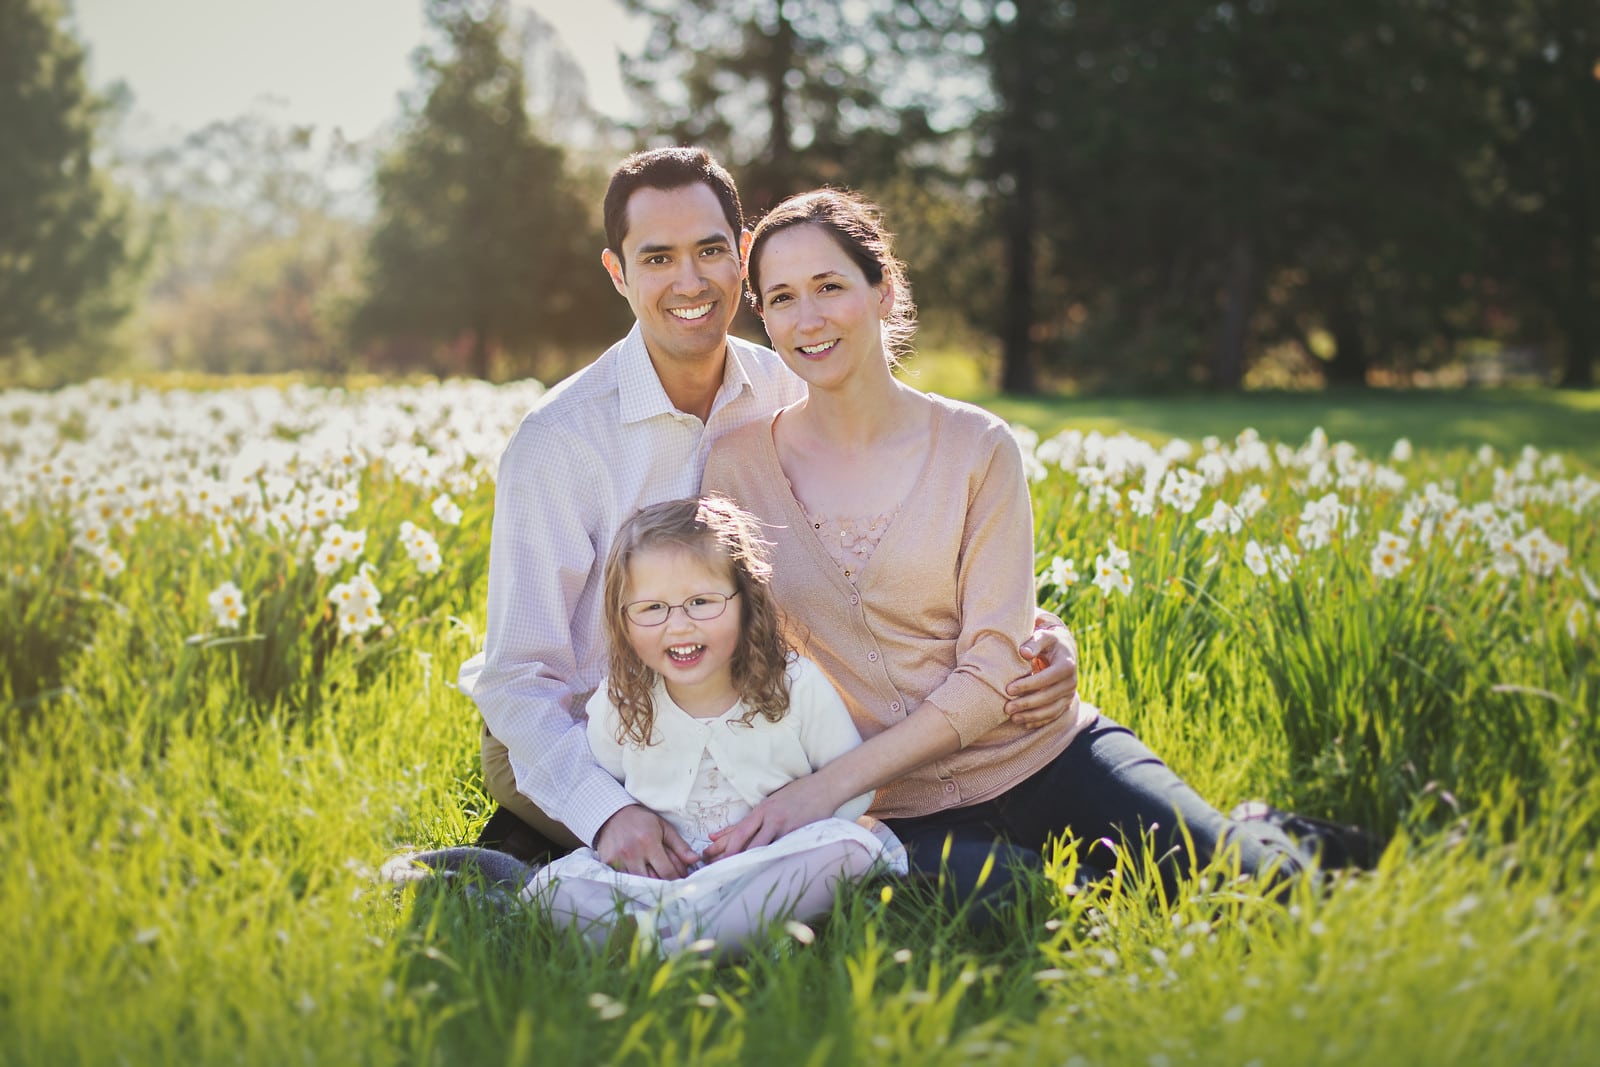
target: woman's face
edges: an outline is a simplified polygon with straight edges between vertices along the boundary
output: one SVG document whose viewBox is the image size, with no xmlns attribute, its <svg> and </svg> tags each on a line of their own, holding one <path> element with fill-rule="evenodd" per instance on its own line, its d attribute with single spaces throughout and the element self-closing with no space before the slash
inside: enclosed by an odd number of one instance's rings
<svg viewBox="0 0 1600 1067">
<path fill-rule="evenodd" d="M 879 325 L 893 306 L 893 287 L 886 281 L 874 286 L 828 230 L 816 224 L 799 224 L 783 229 L 764 242 L 760 252 L 761 301 L 767 333 L 784 363 L 813 389 L 845 388 L 863 374 L 889 374 Z"/>
</svg>

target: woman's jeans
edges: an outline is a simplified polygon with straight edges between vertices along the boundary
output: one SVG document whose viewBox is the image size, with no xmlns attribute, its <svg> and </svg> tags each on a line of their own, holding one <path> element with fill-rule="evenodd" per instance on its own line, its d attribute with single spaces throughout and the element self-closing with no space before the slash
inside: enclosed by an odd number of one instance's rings
<svg viewBox="0 0 1600 1067">
<path fill-rule="evenodd" d="M 946 876 L 945 888 L 957 903 L 971 901 L 980 923 L 989 906 L 1001 906 L 1015 898 L 1014 873 L 1018 868 L 1040 869 L 1047 840 L 1067 834 L 1080 840 L 1080 863 L 1104 871 L 1117 864 L 1119 851 L 1129 859 L 1143 857 L 1144 838 L 1151 838 L 1163 881 L 1170 895 L 1178 877 L 1209 862 L 1224 847 L 1236 854 L 1240 873 L 1280 880 L 1300 872 L 1308 858 L 1280 828 L 1266 821 L 1232 822 L 1201 798 L 1128 729 L 1101 715 L 1049 764 L 999 796 L 978 804 L 911 818 L 884 820 L 906 846 L 913 875 Z"/>
</svg>

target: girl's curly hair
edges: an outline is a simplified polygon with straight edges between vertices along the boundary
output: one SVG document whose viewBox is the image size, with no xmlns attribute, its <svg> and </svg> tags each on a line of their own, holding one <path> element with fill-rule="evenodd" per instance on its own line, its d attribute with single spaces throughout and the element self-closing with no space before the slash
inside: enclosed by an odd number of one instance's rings
<svg viewBox="0 0 1600 1067">
<path fill-rule="evenodd" d="M 669 501 L 641 508 L 620 528 L 604 568 L 605 627 L 611 650 L 606 694 L 619 713 L 618 744 L 650 745 L 655 715 L 651 694 L 658 674 L 642 662 L 630 643 L 624 602 L 632 559 L 643 551 L 673 546 L 696 553 L 709 565 L 728 568 L 742 613 L 741 630 L 731 665 L 733 683 L 747 710 L 738 721 L 748 726 L 758 714 L 770 722 L 780 721 L 790 708 L 786 669 L 794 654 L 782 633 L 780 616 L 770 588 L 772 568 L 758 520 L 727 497 L 714 495 Z"/>
</svg>

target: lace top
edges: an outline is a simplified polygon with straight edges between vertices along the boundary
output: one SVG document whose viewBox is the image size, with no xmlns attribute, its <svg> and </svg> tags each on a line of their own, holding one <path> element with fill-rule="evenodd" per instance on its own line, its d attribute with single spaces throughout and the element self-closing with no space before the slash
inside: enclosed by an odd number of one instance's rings
<svg viewBox="0 0 1600 1067">
<path fill-rule="evenodd" d="M 806 516 L 827 551 L 851 583 L 855 582 L 897 514 L 899 509 L 866 518 L 833 518 L 804 509 Z"/>
<path fill-rule="evenodd" d="M 709 846 L 712 834 L 736 822 L 752 809 L 722 774 L 714 756 L 709 750 L 703 750 L 695 780 L 682 812 L 663 812 L 693 850 L 700 851 Z M 721 723 L 727 720 L 727 716 L 711 721 Z"/>
</svg>

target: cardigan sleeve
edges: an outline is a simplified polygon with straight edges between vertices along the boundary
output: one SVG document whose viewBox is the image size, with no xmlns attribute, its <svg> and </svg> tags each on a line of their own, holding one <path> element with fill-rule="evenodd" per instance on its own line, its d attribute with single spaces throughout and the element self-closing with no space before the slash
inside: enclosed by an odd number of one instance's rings
<svg viewBox="0 0 1600 1067">
<path fill-rule="evenodd" d="M 797 659 L 790 690 L 790 714 L 794 719 L 810 769 L 814 772 L 827 763 L 861 744 L 861 737 L 842 699 L 823 673 L 814 663 L 802 657 Z M 875 792 L 869 791 L 844 803 L 835 813 L 835 817 L 854 820 L 867 812 Z"/>
<path fill-rule="evenodd" d="M 962 522 L 956 592 L 961 619 L 954 670 L 925 698 L 942 712 L 965 748 L 990 730 L 1009 721 L 1004 712 L 1005 686 L 1025 669 L 1016 647 L 1031 631 L 1035 600 L 1031 503 L 1019 447 L 1006 426 L 993 422 L 986 430 L 974 454 L 982 457 L 968 476 L 968 504 Z"/>
</svg>

